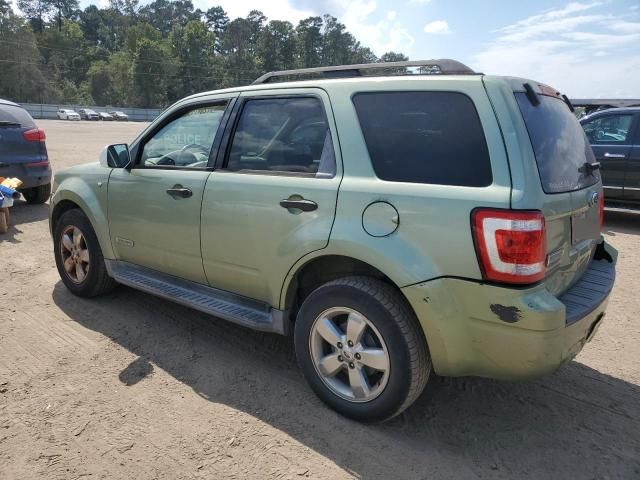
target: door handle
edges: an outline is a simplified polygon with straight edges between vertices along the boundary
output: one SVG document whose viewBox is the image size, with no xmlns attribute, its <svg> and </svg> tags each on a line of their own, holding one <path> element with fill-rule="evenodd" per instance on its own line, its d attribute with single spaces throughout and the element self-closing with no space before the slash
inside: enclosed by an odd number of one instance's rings
<svg viewBox="0 0 640 480">
<path fill-rule="evenodd" d="M 287 209 L 298 209 L 304 212 L 308 212 L 316 210 L 319 206 L 314 201 L 303 199 L 284 199 L 280 202 L 280 206 Z"/>
<path fill-rule="evenodd" d="M 622 154 L 615 154 L 607 152 L 603 154 L 605 158 L 613 158 L 622 159 L 626 158 L 626 155 Z"/>
<path fill-rule="evenodd" d="M 188 198 L 192 196 L 193 192 L 188 188 L 186 188 L 179 184 L 177 184 L 172 187 L 166 190 L 167 194 L 175 198 Z"/>
</svg>

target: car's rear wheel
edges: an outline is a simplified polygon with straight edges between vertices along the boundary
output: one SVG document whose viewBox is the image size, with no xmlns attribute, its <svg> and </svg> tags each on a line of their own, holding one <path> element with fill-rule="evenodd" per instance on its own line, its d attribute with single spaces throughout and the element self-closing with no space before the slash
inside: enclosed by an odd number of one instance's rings
<svg viewBox="0 0 640 480">
<path fill-rule="evenodd" d="M 298 314 L 295 327 L 295 344 L 298 360 L 305 377 L 316 394 L 329 406 L 343 415 L 362 421 L 380 421 L 388 419 L 400 413 L 415 401 L 426 385 L 431 369 L 431 364 L 424 336 L 411 309 L 398 291 L 391 286 L 377 279 L 366 277 L 349 277 L 330 282 L 318 288 L 306 298 Z"/>
<path fill-rule="evenodd" d="M 85 214 L 80 209 L 73 209 L 64 212 L 56 224 L 54 234 L 54 254 L 58 271 L 62 281 L 71 292 L 79 296 L 92 297 L 106 293 L 115 287 L 116 283 L 107 273 L 101 248 L 91 224 Z"/>
<path fill-rule="evenodd" d="M 51 184 L 50 183 L 22 190 L 21 192 L 26 201 L 31 204 L 42 204 L 46 202 L 49 198 L 51 191 Z"/>
</svg>

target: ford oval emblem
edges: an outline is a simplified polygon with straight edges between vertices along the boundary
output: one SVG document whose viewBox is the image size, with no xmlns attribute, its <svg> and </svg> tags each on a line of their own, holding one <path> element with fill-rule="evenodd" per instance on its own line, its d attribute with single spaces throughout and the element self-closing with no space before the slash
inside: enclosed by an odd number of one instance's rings
<svg viewBox="0 0 640 480">
<path fill-rule="evenodd" d="M 589 206 L 593 206 L 599 203 L 600 197 L 600 196 L 599 192 L 590 192 L 588 195 L 588 204 Z"/>
</svg>

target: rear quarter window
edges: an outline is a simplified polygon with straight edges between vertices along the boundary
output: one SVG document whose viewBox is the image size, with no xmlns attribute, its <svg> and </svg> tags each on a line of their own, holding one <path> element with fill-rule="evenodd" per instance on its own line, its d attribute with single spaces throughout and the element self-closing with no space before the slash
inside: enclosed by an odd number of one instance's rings
<svg viewBox="0 0 640 480">
<path fill-rule="evenodd" d="M 354 95 L 353 101 L 375 173 L 380 179 L 389 181 L 476 187 L 483 187 L 492 184 L 492 175 L 488 148 L 480 120 L 472 100 L 464 94 L 455 92 L 367 92 Z"/>
<path fill-rule="evenodd" d="M 0 104 L 0 122 L 12 122 L 19 123 L 23 127 L 34 127 L 35 123 L 34 121 L 27 111 L 22 108 L 17 106 L 4 104 Z"/>
</svg>

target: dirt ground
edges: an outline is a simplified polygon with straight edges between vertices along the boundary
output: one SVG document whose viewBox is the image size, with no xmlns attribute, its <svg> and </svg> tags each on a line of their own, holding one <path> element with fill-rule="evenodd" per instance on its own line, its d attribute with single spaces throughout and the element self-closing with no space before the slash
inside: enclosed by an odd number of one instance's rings
<svg viewBox="0 0 640 480">
<path fill-rule="evenodd" d="M 353 478 L 413 479 L 520 478 L 640 478 L 640 280 L 640 216 L 607 213 L 605 236 L 619 250 L 618 277 L 604 324 L 577 359 L 543 380 L 522 383 L 508 383 L 472 378 L 452 379 L 432 378 L 424 395 L 403 415 L 384 425 L 366 426 L 345 419 L 325 408 L 311 392 L 297 368 L 289 341 L 278 336 L 255 333 L 123 286 L 105 298 L 86 300 L 72 296 L 63 286 L 55 269 L 47 222 L 47 206 L 30 206 L 21 201 L 12 209 L 14 226 L 0 240 L 0 479 L 72 479 L 309 478 L 330 479 Z M 42 121 L 54 170 L 95 159 L 104 144 L 131 140 L 145 125 L 134 123 L 95 124 Z"/>
</svg>

